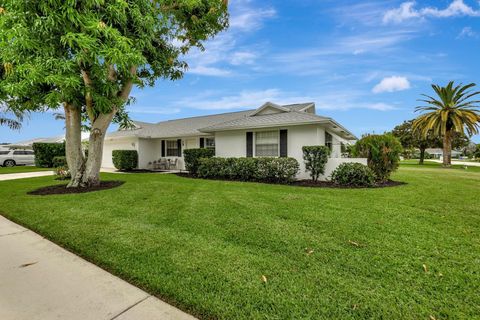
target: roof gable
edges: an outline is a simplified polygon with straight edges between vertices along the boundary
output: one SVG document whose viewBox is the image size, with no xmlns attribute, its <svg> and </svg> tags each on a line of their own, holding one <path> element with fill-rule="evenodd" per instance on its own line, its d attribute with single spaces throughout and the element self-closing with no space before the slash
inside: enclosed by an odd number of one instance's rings
<svg viewBox="0 0 480 320">
<path fill-rule="evenodd" d="M 290 112 L 290 110 L 279 105 L 275 104 L 271 102 L 267 102 L 261 106 L 254 111 L 250 116 L 266 115 L 286 112 Z"/>
</svg>

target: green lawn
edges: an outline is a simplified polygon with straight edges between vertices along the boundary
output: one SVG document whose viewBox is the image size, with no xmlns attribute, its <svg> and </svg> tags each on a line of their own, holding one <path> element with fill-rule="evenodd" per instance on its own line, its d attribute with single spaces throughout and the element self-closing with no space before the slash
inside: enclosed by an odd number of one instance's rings
<svg viewBox="0 0 480 320">
<path fill-rule="evenodd" d="M 393 179 L 409 183 L 398 187 L 379 189 L 319 189 L 249 183 L 196 180 L 169 175 L 147 174 L 104 174 L 103 179 L 121 179 L 127 182 L 119 188 L 94 193 L 40 197 L 25 195 L 28 190 L 58 182 L 49 177 L 0 182 L 0 199 L 10 199 L 0 204 L 3 215 L 36 231 L 59 244 L 188 312 L 203 318 L 242 319 L 426 319 L 471 319 L 480 317 L 480 173 L 468 170 L 441 169 L 437 166 L 420 167 L 411 164 L 402 166 Z M 262 275 L 266 275 L 267 283 L 262 282 Z"/>
<path fill-rule="evenodd" d="M 54 169 L 50 168 L 43 168 L 32 166 L 16 166 L 14 167 L 0 167 L 0 174 L 20 173 L 29 172 L 46 171 L 50 171 Z"/>
</svg>

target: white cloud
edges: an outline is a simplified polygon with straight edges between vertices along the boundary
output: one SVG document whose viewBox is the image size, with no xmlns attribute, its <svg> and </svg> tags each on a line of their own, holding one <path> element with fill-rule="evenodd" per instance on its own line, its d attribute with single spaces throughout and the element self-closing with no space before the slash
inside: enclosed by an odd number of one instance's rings
<svg viewBox="0 0 480 320">
<path fill-rule="evenodd" d="M 275 9 L 268 7 L 259 7 L 254 5 L 248 0 L 232 1 L 230 8 L 230 26 L 228 30 L 218 35 L 213 39 L 204 44 L 205 50 L 192 50 L 188 55 L 187 60 L 190 66 L 189 73 L 203 76 L 220 77 L 231 76 L 234 72 L 233 67 L 244 65 L 254 65 L 259 55 L 260 50 L 254 46 L 240 46 L 245 36 L 261 28 L 266 20 L 275 16 L 276 12 Z"/>
<path fill-rule="evenodd" d="M 478 34 L 470 27 L 464 27 L 461 31 L 457 37 L 457 39 L 466 38 L 478 38 Z"/>
<path fill-rule="evenodd" d="M 181 112 L 181 108 L 164 108 L 148 107 L 144 107 L 138 106 L 140 107 L 134 107 L 128 108 L 128 111 L 135 114 L 152 114 L 165 115 L 169 115 L 176 114 Z"/>
<path fill-rule="evenodd" d="M 406 77 L 392 76 L 393 77 L 388 77 L 381 80 L 381 82 L 376 85 L 372 90 L 373 93 L 391 92 L 400 91 L 406 90 L 410 88 L 410 83 Z"/>
<path fill-rule="evenodd" d="M 476 10 L 467 4 L 462 0 L 453 0 L 446 9 L 440 9 L 433 7 L 427 7 L 420 9 L 415 8 L 416 3 L 413 1 L 404 2 L 397 8 L 389 10 L 383 15 L 383 21 L 385 24 L 390 23 L 399 23 L 407 20 L 430 17 L 441 18 L 463 16 L 480 17 L 480 9 Z"/>
<path fill-rule="evenodd" d="M 205 110 L 220 110 L 243 109 L 257 108 L 264 103 L 269 101 L 277 103 L 284 104 L 308 101 L 308 98 L 304 97 L 294 96 L 276 89 L 268 89 L 264 90 L 246 90 L 242 91 L 238 94 L 232 95 L 228 95 L 221 97 L 194 97 L 180 100 L 180 104 L 186 107 Z"/>
<path fill-rule="evenodd" d="M 233 65 L 237 65 L 252 64 L 254 63 L 257 56 L 255 53 L 247 51 L 239 51 L 233 53 L 230 62 Z"/>
<path fill-rule="evenodd" d="M 211 67 L 203 65 L 199 65 L 197 66 L 189 69 L 188 71 L 190 74 L 194 74 L 198 75 L 207 76 L 226 77 L 231 75 L 231 71 L 215 67 Z"/>
<path fill-rule="evenodd" d="M 368 109 L 380 111 L 389 111 L 398 109 L 398 108 L 392 105 L 385 103 L 375 103 L 366 105 L 365 104 L 365 108 Z"/>
</svg>

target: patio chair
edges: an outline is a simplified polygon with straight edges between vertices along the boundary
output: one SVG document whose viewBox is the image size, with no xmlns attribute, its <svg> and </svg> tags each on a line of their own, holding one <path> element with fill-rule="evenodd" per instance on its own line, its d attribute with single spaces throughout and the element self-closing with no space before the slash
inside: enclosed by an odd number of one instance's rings
<svg viewBox="0 0 480 320">
<path fill-rule="evenodd" d="M 158 162 L 159 165 L 159 169 L 164 170 L 168 168 L 168 163 L 166 158 L 160 158 Z"/>
<path fill-rule="evenodd" d="M 175 159 L 170 161 L 169 166 L 169 168 L 170 170 L 175 169 L 177 168 L 177 164 L 178 160 L 176 157 Z"/>
</svg>

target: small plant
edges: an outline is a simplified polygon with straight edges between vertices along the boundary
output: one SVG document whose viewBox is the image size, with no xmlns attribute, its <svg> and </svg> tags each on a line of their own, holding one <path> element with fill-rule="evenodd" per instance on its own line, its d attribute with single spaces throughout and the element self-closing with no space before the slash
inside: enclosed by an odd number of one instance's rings
<svg viewBox="0 0 480 320">
<path fill-rule="evenodd" d="M 210 158 L 214 156 L 215 154 L 215 150 L 210 148 L 196 148 L 194 149 L 187 149 L 183 151 L 186 171 L 187 170 L 191 174 L 196 175 L 198 170 L 199 164 L 199 160 L 203 158 Z"/>
<path fill-rule="evenodd" d="M 57 166 L 59 167 L 55 167 L 54 172 L 55 170 L 55 174 L 58 180 L 67 180 L 71 178 L 71 174 L 67 166 Z"/>
<path fill-rule="evenodd" d="M 320 175 L 324 174 L 326 165 L 331 151 L 327 146 L 303 146 L 302 148 L 303 154 L 303 158 L 305 163 L 306 171 L 310 172 L 310 176 L 314 182 L 318 181 Z"/>
<path fill-rule="evenodd" d="M 65 156 L 56 156 L 55 158 L 54 156 L 52 163 L 53 161 L 53 167 L 55 168 L 62 167 L 66 167 L 67 165 L 67 161 Z"/>
<path fill-rule="evenodd" d="M 333 183 L 343 186 L 368 187 L 374 186 L 376 180 L 374 172 L 367 166 L 359 163 L 342 163 L 332 172 L 331 179 Z"/>
<path fill-rule="evenodd" d="M 113 150 L 112 153 L 112 157 L 113 163 L 116 169 L 123 171 L 130 171 L 138 167 L 138 154 L 136 150 Z"/>
<path fill-rule="evenodd" d="M 392 172 L 398 168 L 401 154 L 403 150 L 402 146 L 399 140 L 391 134 L 385 134 L 381 135 L 366 135 L 355 144 L 354 151 L 355 156 L 366 158 L 368 159 L 368 166 L 372 169 L 375 174 L 377 181 L 382 182 L 388 180 Z"/>
</svg>

